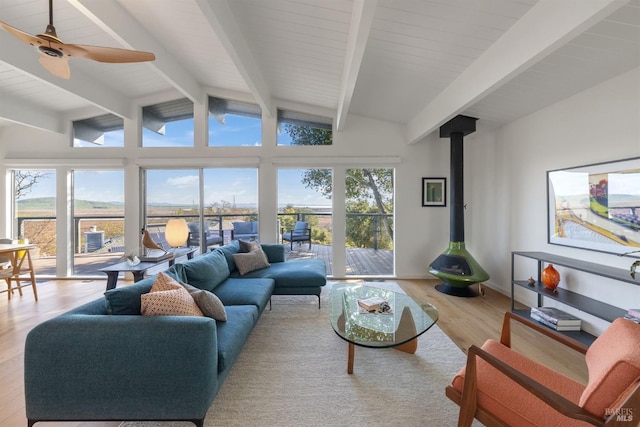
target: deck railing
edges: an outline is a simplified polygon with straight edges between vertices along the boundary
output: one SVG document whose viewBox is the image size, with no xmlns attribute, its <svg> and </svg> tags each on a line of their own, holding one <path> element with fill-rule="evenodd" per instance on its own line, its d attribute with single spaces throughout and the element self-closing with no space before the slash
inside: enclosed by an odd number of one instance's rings
<svg viewBox="0 0 640 427">
<path fill-rule="evenodd" d="M 91 228 L 97 224 L 107 221 L 123 222 L 121 226 L 110 227 L 112 235 L 105 235 L 101 244 L 113 243 L 114 239 L 124 236 L 124 215 L 110 215 L 90 216 L 74 216 L 74 240 L 73 245 L 75 253 L 91 252 L 99 248 L 92 242 L 88 242 L 91 233 L 101 233 L 105 231 Z M 210 230 L 217 230 L 226 244 L 231 238 L 231 224 L 234 220 L 243 221 L 257 220 L 257 214 L 204 214 L 204 220 L 208 222 Z M 164 230 L 167 220 L 174 218 L 183 218 L 189 222 L 199 221 L 199 216 L 191 215 L 177 215 L 163 215 L 147 217 L 147 227 L 159 239 L 164 239 Z M 346 213 L 347 218 L 370 217 L 374 220 L 373 231 L 372 248 L 377 250 L 382 236 L 387 233 L 381 229 L 383 217 L 391 218 L 393 214 L 361 213 Z M 25 225 L 29 222 L 55 222 L 56 216 L 34 216 L 32 217 L 21 217 L 17 218 L 18 235 L 31 239 L 33 243 L 39 243 L 36 238 L 25 233 Z M 293 213 L 278 213 L 279 220 L 285 217 L 293 218 L 293 221 L 307 221 L 313 217 L 332 217 L 332 212 L 297 212 Z M 124 242 L 115 246 L 124 250 Z"/>
</svg>

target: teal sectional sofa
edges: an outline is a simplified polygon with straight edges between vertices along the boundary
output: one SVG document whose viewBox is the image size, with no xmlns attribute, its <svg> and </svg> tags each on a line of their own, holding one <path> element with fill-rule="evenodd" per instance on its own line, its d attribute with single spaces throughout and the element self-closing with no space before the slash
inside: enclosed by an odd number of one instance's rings
<svg viewBox="0 0 640 427">
<path fill-rule="evenodd" d="M 40 421 L 107 421 L 140 420 L 149 421 L 172 420 L 190 421 L 201 427 L 208 409 L 273 294 L 296 295 L 318 295 L 326 282 L 325 266 L 321 260 L 305 260 L 285 261 L 283 245 L 261 245 L 271 266 L 241 276 L 236 269 L 233 254 L 239 251 L 238 241 L 234 242 L 182 264 L 176 264 L 165 272 L 177 280 L 214 293 L 225 306 L 227 321 L 217 321 L 208 317 L 182 316 L 141 316 L 141 296 L 150 291 L 156 277 L 149 277 L 132 285 L 106 291 L 104 297 L 60 315 L 37 326 L 28 334 L 25 346 L 25 390 L 26 410 L 29 427 Z"/>
</svg>

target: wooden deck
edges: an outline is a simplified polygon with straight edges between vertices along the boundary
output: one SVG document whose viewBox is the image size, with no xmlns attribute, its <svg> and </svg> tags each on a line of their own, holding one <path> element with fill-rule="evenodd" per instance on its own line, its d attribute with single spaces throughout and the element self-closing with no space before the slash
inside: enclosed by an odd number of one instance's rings
<svg viewBox="0 0 640 427">
<path fill-rule="evenodd" d="M 393 276 L 393 250 L 377 250 L 365 248 L 346 248 L 346 255 L 347 275 L 354 276 Z M 106 277 L 97 270 L 101 268 L 119 262 L 124 254 L 120 252 L 88 254 L 76 254 L 75 259 L 74 277 Z M 292 252 L 289 245 L 285 245 L 288 259 L 313 258 L 319 258 L 324 260 L 327 266 L 327 275 L 333 276 L 332 255 L 332 246 L 313 244 L 308 250 L 308 244 L 294 245 Z M 48 257 L 44 258 L 33 258 L 37 277 L 55 277 L 56 273 L 55 269 L 56 261 L 55 257 Z"/>
<path fill-rule="evenodd" d="M 347 275 L 360 276 L 391 276 L 394 274 L 393 263 L 393 251 L 389 250 L 377 250 L 369 248 L 346 248 L 346 263 Z M 286 247 L 287 255 L 287 259 L 308 258 L 316 258 L 323 259 L 327 266 L 327 275 L 333 276 L 332 255 L 332 246 L 312 244 L 310 251 L 307 244 L 293 245 L 293 252 L 288 244 Z"/>
</svg>

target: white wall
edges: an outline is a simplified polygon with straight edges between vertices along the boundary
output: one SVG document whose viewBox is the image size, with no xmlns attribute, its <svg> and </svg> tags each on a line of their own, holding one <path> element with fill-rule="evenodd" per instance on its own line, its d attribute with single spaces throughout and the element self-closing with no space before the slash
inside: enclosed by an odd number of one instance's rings
<svg viewBox="0 0 640 427">
<path fill-rule="evenodd" d="M 550 170 L 640 156 L 640 69 L 636 69 L 507 125 L 490 135 L 478 135 L 472 143 L 467 144 L 467 197 L 470 207 L 471 226 L 466 239 L 475 250 L 474 254 L 491 276 L 489 286 L 510 294 L 510 251 L 543 251 L 599 264 L 628 269 L 633 260 L 614 255 L 547 244 L 546 172 Z M 562 277 L 561 286 L 621 308 L 640 306 L 640 287 L 576 272 L 558 267 Z M 598 333 L 606 324 L 587 315 L 587 329 Z M 516 298 L 531 306 L 533 292 L 518 290 Z M 535 263 L 530 274 L 535 277 Z"/>
</svg>

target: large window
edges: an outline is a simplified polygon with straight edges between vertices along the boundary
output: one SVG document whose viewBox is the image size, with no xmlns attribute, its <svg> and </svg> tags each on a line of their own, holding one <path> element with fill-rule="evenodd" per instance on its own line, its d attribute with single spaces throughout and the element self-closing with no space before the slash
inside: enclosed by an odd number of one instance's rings
<svg viewBox="0 0 640 427">
<path fill-rule="evenodd" d="M 230 241 L 234 222 L 257 221 L 257 202 L 258 174 L 256 168 L 208 168 L 206 169 L 182 169 L 178 170 L 150 169 L 145 171 L 146 213 L 146 227 L 154 240 L 168 248 L 164 235 L 166 222 L 172 218 L 183 218 L 188 224 L 191 234 L 185 245 L 198 246 L 205 252 L 209 246 L 208 241 L 218 246 L 218 236 L 225 244 Z"/>
<path fill-rule="evenodd" d="M 277 144 L 280 146 L 305 145 L 332 145 L 332 119 L 320 116 L 288 110 L 278 110 L 278 127 Z"/>
<path fill-rule="evenodd" d="M 260 226 L 257 222 L 258 208 L 258 170 L 254 168 L 212 168 L 203 170 L 204 178 L 204 199 L 203 203 L 205 220 L 209 229 L 213 228 L 220 231 L 224 236 L 225 243 L 230 241 L 232 237 L 231 231 L 234 230 L 234 223 L 256 221 L 256 226 L 251 232 L 258 232 Z"/>
<path fill-rule="evenodd" d="M 27 239 L 29 243 L 36 244 L 37 248 L 31 251 L 36 275 L 44 275 L 55 276 L 56 272 L 56 174 L 54 170 L 42 170 L 22 169 L 13 171 L 14 221 L 12 229 L 12 235 L 5 238 L 20 239 Z"/>
<path fill-rule="evenodd" d="M 258 105 L 237 101 L 221 99 L 209 96 L 209 132 L 208 145 L 217 147 L 258 146 L 262 146 L 262 129 L 261 110 Z"/>
<path fill-rule="evenodd" d="M 124 147 L 124 122 L 122 118 L 111 114 L 108 114 L 73 122 L 73 147 Z"/>
<path fill-rule="evenodd" d="M 327 274 L 332 274 L 332 204 L 331 200 L 332 190 L 332 169 L 278 169 L 278 215 L 280 227 L 280 241 L 283 234 L 292 232 L 297 222 L 302 221 L 307 223 L 311 229 L 311 245 L 305 242 L 286 243 L 287 259 L 304 258 L 319 258 L 324 259 L 327 265 Z"/>
<path fill-rule="evenodd" d="M 382 168 L 364 168 L 362 169 L 347 169 L 346 174 L 346 270 L 346 274 L 355 276 L 370 275 L 394 275 L 393 253 L 394 205 L 394 169 Z"/>
<path fill-rule="evenodd" d="M 173 101 L 165 102 L 149 106 L 143 107 L 143 120 L 142 147 L 194 147 L 194 114 L 193 103 L 186 98 Z"/>
<path fill-rule="evenodd" d="M 73 172 L 73 203 L 74 267 L 73 271 L 74 275 L 88 276 L 96 274 L 96 264 L 105 265 L 118 262 L 124 255 L 124 171 L 83 170 Z"/>
</svg>

